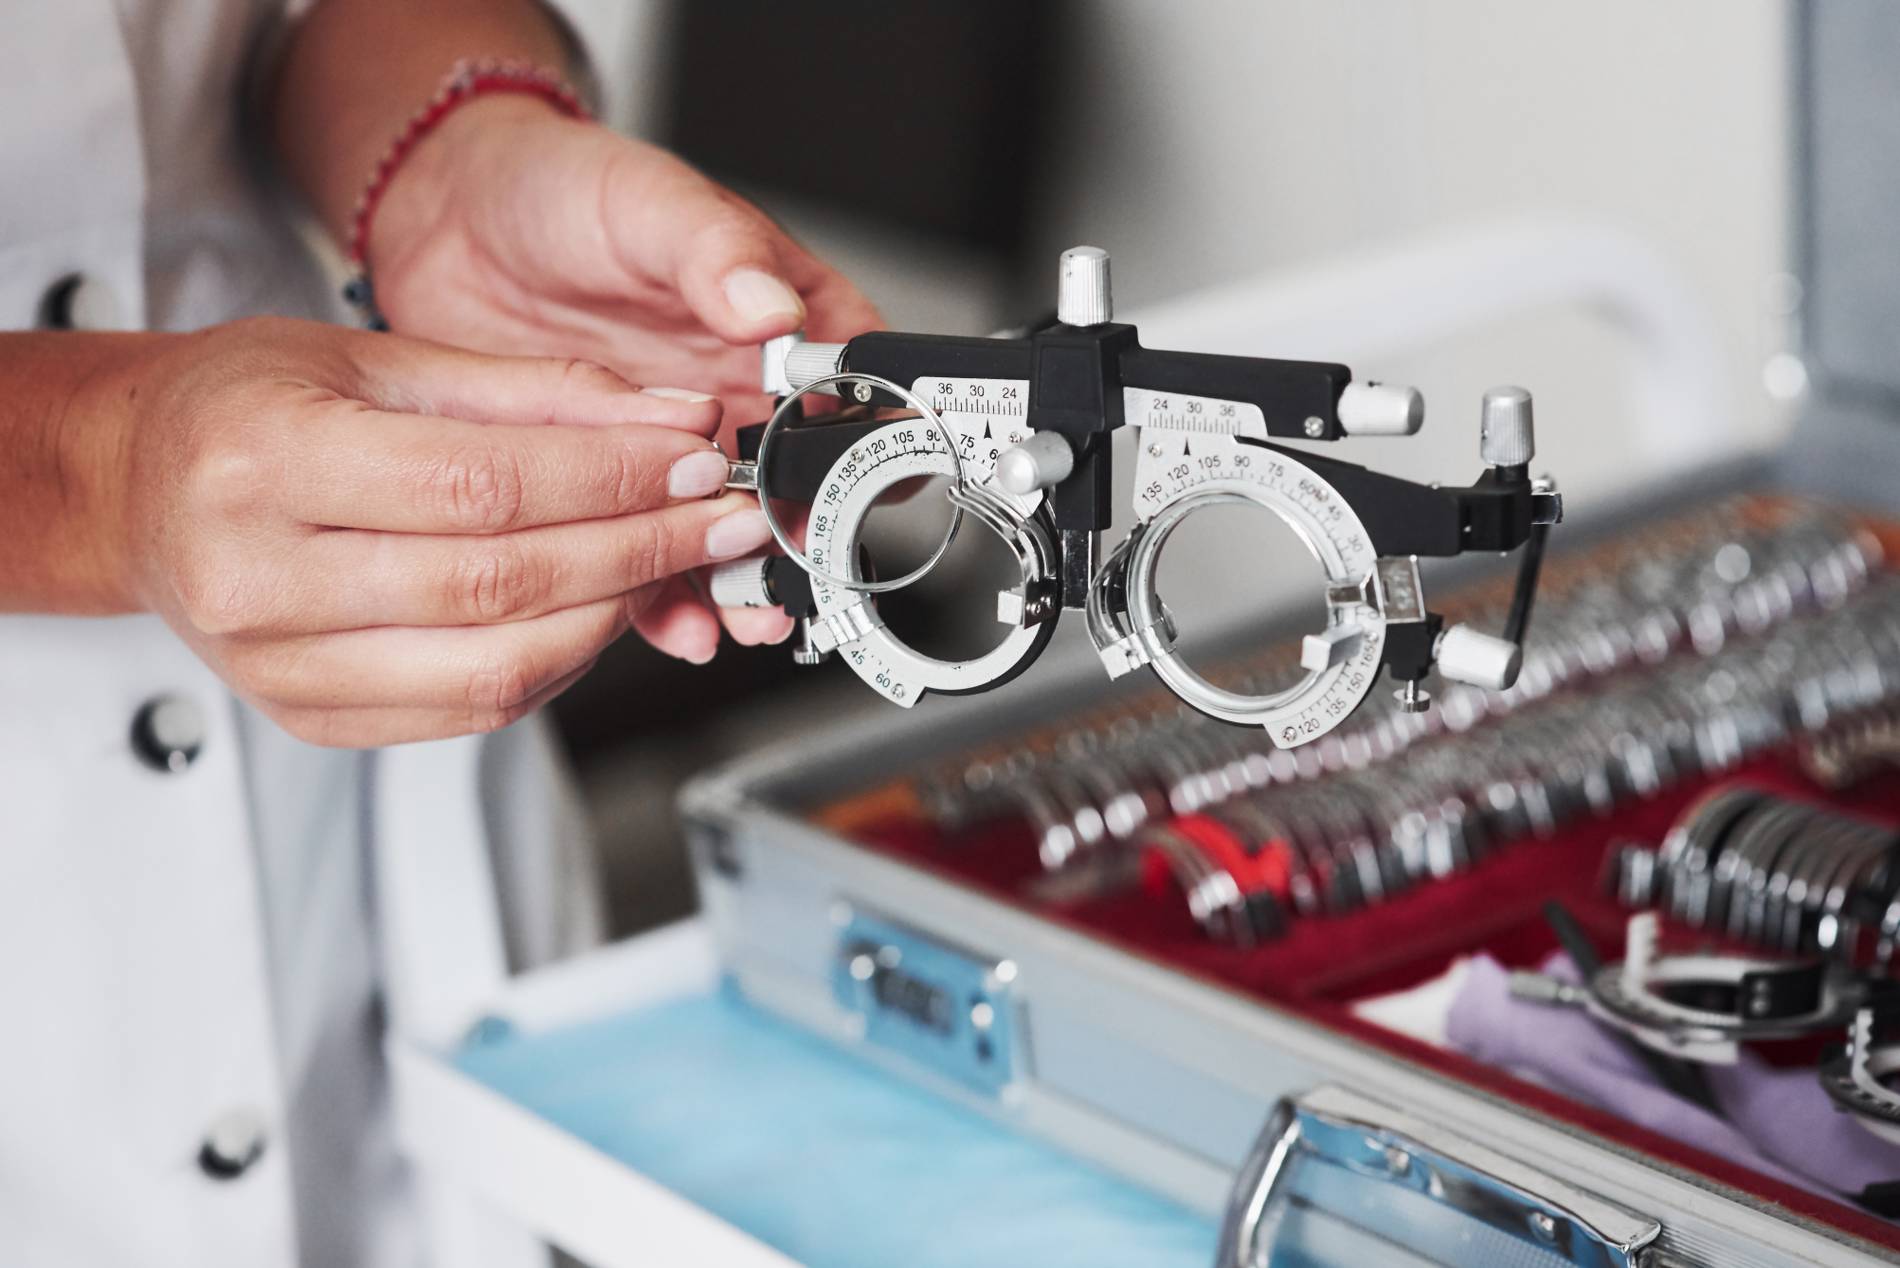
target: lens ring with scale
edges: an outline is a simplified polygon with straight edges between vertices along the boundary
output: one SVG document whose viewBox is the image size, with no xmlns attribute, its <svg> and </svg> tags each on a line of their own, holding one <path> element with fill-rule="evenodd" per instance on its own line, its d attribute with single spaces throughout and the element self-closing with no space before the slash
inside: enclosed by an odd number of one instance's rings
<svg viewBox="0 0 1900 1268">
<path fill-rule="evenodd" d="M 1278 490 L 1236 480 L 1221 488 L 1206 487 L 1170 502 L 1131 533 L 1126 553 L 1125 600 L 1129 623 L 1152 671 L 1181 699 L 1199 711 L 1232 724 L 1262 726 L 1276 745 L 1287 747 L 1317 739 L 1350 714 L 1373 686 L 1384 649 L 1385 617 L 1368 605 L 1355 610 L 1361 641 L 1352 656 L 1322 671 L 1309 671 L 1292 687 L 1266 695 L 1247 695 L 1220 688 L 1187 665 L 1158 632 L 1166 623 L 1166 614 L 1155 588 L 1160 552 L 1173 531 L 1193 512 L 1211 505 L 1239 503 L 1260 506 L 1280 517 L 1302 540 L 1334 586 L 1357 585 L 1372 572 L 1376 560 L 1363 527 L 1342 499 L 1329 497 L 1338 522 L 1321 526 L 1314 511 Z M 1289 472 L 1299 464 L 1276 456 L 1275 466 Z M 1340 542 L 1357 543 L 1357 552 L 1350 559 Z M 1315 475 L 1297 482 L 1316 487 L 1324 483 Z"/>
</svg>

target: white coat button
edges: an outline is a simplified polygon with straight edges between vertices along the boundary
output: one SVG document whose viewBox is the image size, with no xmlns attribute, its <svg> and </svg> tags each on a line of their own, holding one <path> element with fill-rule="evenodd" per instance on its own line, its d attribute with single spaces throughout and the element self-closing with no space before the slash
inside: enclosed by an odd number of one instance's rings
<svg viewBox="0 0 1900 1268">
<path fill-rule="evenodd" d="M 252 1107 L 236 1107 L 225 1112 L 216 1119 L 202 1142 L 197 1162 L 205 1174 L 215 1179 L 228 1180 L 241 1176 L 262 1157 L 266 1143 L 266 1130 L 263 1115 Z"/>
<path fill-rule="evenodd" d="M 135 714 L 131 729 L 131 745 L 140 760 L 155 770 L 168 773 L 182 772 L 194 761 L 202 747 L 205 735 L 205 717 L 195 702 L 184 696 L 165 694 L 147 701 Z"/>
<path fill-rule="evenodd" d="M 92 331 L 123 329 L 123 310 L 115 293 L 103 281 L 83 273 L 73 273 L 56 280 L 43 293 L 38 312 L 38 327 L 49 330 Z"/>
</svg>

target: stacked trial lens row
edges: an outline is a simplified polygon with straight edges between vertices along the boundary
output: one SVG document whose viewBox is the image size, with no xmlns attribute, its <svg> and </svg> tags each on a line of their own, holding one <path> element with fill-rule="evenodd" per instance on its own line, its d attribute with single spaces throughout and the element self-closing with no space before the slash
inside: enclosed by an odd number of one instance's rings
<svg viewBox="0 0 1900 1268">
<path fill-rule="evenodd" d="M 1726 770 L 1753 753 L 1900 694 L 1900 585 L 1879 578 L 1880 546 L 1848 520 L 1819 509 L 1735 500 L 1549 571 L 1517 685 L 1503 693 L 1447 684 L 1431 713 L 1407 714 L 1381 689 L 1336 734 L 1292 753 L 1273 749 L 1262 732 L 1217 724 L 1181 707 L 1122 709 L 932 773 L 918 782 L 925 803 L 947 834 L 999 816 L 1023 816 L 1034 826 L 1041 865 L 1055 872 L 1136 852 L 1186 898 L 1191 914 L 1210 936 L 1242 946 L 1276 933 L 1290 918 L 1371 904 L 1427 878 L 1458 872 L 1503 839 L 1546 834 L 1579 814 L 1599 812 L 1687 775 Z M 1241 673 L 1241 690 L 1284 676 L 1291 654 L 1278 649 Z M 1487 628 L 1501 623 L 1504 595 L 1461 614 Z"/>
<path fill-rule="evenodd" d="M 1889 964 L 1900 941 L 1900 829 L 1764 788 L 1744 784 L 1721 787 L 1704 796 L 1679 817 L 1657 849 L 1629 844 L 1614 857 L 1617 894 L 1626 905 L 1661 907 L 1677 921 L 1778 952 L 1824 956 L 1851 963 Z M 1884 726 L 1895 721 L 1891 708 L 1877 711 Z M 1849 737 L 1863 732 L 1857 719 L 1845 729 Z"/>
</svg>

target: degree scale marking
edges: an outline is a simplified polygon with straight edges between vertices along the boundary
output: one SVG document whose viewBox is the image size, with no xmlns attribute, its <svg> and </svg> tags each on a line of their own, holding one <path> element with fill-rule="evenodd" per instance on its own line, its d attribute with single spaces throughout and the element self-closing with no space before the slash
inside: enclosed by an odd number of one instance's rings
<svg viewBox="0 0 1900 1268">
<path fill-rule="evenodd" d="M 1270 510 L 1294 528 L 1319 559 L 1331 585 L 1357 585 L 1375 568 L 1377 558 L 1359 517 L 1329 484 L 1300 462 L 1279 452 L 1241 443 L 1241 438 L 1268 439 L 1264 414 L 1252 403 L 1135 388 L 1124 388 L 1124 423 L 1138 428 L 1135 504 L 1138 519 L 1145 522 L 1180 499 L 1199 493 L 1231 493 Z M 1361 645 L 1343 662 L 1309 678 L 1304 691 L 1282 708 L 1262 711 L 1257 719 L 1276 744 L 1286 748 L 1324 736 L 1357 707 L 1374 682 L 1384 649 L 1384 620 L 1370 608 L 1329 609 L 1329 623 L 1361 625 Z"/>
<path fill-rule="evenodd" d="M 832 465 L 813 504 L 807 536 L 807 554 L 819 568 L 856 575 L 858 533 L 876 498 L 892 485 L 912 477 L 952 474 L 951 459 L 937 430 L 921 420 L 896 420 L 865 436 Z M 935 410 L 958 445 L 962 474 L 971 484 L 986 484 L 993 475 L 997 453 L 1029 437 L 1025 415 L 1028 381 L 924 376 L 912 383 L 912 390 Z M 906 647 L 882 626 L 836 648 L 861 679 L 892 702 L 909 708 L 932 684 L 966 686 L 1000 675 L 1035 638 L 1026 626 L 983 657 L 961 662 L 936 661 Z M 812 579 L 814 604 L 821 620 L 864 602 L 875 607 L 875 599 Z M 1006 494 L 989 484 L 1026 517 L 1040 505 L 1041 493 L 1023 497 Z M 842 569 L 829 561 L 843 559 Z"/>
</svg>

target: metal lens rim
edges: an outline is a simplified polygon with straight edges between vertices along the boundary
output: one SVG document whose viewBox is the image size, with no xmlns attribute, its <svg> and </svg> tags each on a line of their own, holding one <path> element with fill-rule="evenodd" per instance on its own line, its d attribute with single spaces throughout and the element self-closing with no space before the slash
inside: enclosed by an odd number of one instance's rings
<svg viewBox="0 0 1900 1268">
<path fill-rule="evenodd" d="M 912 391 L 882 377 L 859 372 L 841 371 L 814 380 L 783 396 L 761 433 L 756 459 L 759 480 L 758 501 L 773 539 L 789 559 L 813 579 L 844 590 L 861 593 L 887 593 L 911 585 L 932 571 L 947 554 L 962 524 L 964 510 L 952 500 L 952 515 L 943 539 L 923 564 L 899 577 L 887 580 L 854 579 L 834 574 L 816 565 L 796 545 L 773 511 L 768 490 L 769 452 L 779 430 L 791 422 L 794 409 L 806 394 L 859 382 L 898 397 L 943 438 L 956 471 L 950 478 L 952 489 L 960 490 L 966 486 L 956 440 L 939 415 Z"/>
<path fill-rule="evenodd" d="M 1152 627 L 1163 611 L 1156 590 L 1160 554 L 1170 536 L 1192 513 L 1213 505 L 1247 505 L 1270 512 L 1295 534 L 1324 572 L 1331 573 L 1326 560 L 1301 523 L 1267 499 L 1232 490 L 1213 490 L 1187 495 L 1165 506 L 1133 534 L 1125 577 L 1126 607 L 1136 634 L 1155 671 L 1177 696 L 1204 713 L 1232 722 L 1258 726 L 1264 716 L 1284 710 L 1313 693 L 1325 674 L 1306 670 L 1300 681 L 1277 692 L 1266 694 L 1237 693 L 1217 686 L 1188 664 L 1184 658 L 1158 640 Z"/>
</svg>

